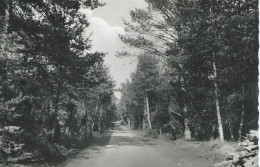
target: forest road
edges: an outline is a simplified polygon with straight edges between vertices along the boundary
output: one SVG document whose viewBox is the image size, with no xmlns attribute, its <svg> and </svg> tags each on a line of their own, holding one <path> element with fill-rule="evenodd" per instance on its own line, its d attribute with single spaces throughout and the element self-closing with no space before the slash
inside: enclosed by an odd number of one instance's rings
<svg viewBox="0 0 260 167">
<path fill-rule="evenodd" d="M 67 167 L 209 167 L 213 166 L 211 162 L 205 159 L 201 159 L 197 158 L 191 153 L 187 150 L 177 149 L 173 144 L 165 142 L 156 142 L 159 140 L 148 139 L 140 136 L 132 130 L 124 126 L 117 125 L 105 135 L 101 137 L 90 147 L 84 150 L 80 153 L 74 158 L 67 162 L 64 166 Z"/>
</svg>

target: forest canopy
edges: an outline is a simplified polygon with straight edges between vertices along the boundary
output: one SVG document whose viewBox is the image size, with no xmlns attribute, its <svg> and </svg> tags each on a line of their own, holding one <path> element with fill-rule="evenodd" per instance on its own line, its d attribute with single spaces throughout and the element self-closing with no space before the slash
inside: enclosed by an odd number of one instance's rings
<svg viewBox="0 0 260 167">
<path fill-rule="evenodd" d="M 79 11 L 82 9 L 94 9 L 101 5 L 98 1 L 86 0 L 65 0 L 61 1 L 57 0 L 31 0 L 27 1 L 15 0 L 2 0 L 0 4 L 0 85 L 0 137 L 1 161 L 7 161 L 9 157 L 28 158 L 26 155 L 51 159 L 60 159 L 65 158 L 58 149 L 60 146 L 71 147 L 79 147 L 90 140 L 93 131 L 101 132 L 110 127 L 112 122 L 116 119 L 115 109 L 114 82 L 110 76 L 108 69 L 104 64 L 104 59 L 105 53 L 95 52 L 90 54 L 91 42 L 88 36 L 84 32 L 89 25 L 86 16 Z"/>
</svg>

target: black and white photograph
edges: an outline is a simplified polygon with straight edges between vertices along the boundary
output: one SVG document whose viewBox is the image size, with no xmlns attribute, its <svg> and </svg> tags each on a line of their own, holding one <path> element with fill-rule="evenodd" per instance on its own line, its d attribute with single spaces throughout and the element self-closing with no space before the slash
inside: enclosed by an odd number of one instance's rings
<svg viewBox="0 0 260 167">
<path fill-rule="evenodd" d="M 259 167 L 259 147 L 258 143 L 259 133 L 259 67 L 259 0 L 254 0 L 0 0 L 0 167 Z"/>
</svg>

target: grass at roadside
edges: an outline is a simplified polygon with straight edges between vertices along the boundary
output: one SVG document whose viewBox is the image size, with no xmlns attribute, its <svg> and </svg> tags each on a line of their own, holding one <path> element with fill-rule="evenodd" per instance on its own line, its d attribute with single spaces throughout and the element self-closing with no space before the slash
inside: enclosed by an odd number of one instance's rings
<svg viewBox="0 0 260 167">
<path fill-rule="evenodd" d="M 134 133 L 147 139 L 152 140 L 157 143 L 160 144 L 160 142 L 164 142 L 169 143 L 175 148 L 190 152 L 197 158 L 202 158 L 206 159 L 210 161 L 214 164 L 225 160 L 226 155 L 231 152 L 234 152 L 238 146 L 238 142 L 225 142 L 224 144 L 219 142 L 219 140 L 204 141 L 190 140 L 179 139 L 175 140 L 170 140 L 168 136 L 163 134 L 161 136 L 159 135 L 157 136 L 151 135 L 147 132 L 149 131 L 136 130 L 132 130 L 133 132 Z"/>
</svg>

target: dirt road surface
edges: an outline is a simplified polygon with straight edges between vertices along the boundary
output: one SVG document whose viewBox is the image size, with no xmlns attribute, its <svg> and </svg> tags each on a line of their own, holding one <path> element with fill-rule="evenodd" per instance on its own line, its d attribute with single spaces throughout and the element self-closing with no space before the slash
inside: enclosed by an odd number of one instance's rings
<svg viewBox="0 0 260 167">
<path fill-rule="evenodd" d="M 208 167 L 213 166 L 209 160 L 196 158 L 194 155 L 187 150 L 182 150 L 175 147 L 170 143 L 163 142 L 159 144 L 154 140 L 150 140 L 146 138 L 139 136 L 131 130 L 124 126 L 116 125 L 116 127 L 108 133 L 96 141 L 94 145 L 89 148 L 84 150 L 74 158 L 73 158 L 64 165 L 61 166 L 72 167 Z"/>
</svg>

